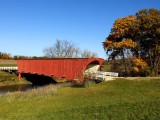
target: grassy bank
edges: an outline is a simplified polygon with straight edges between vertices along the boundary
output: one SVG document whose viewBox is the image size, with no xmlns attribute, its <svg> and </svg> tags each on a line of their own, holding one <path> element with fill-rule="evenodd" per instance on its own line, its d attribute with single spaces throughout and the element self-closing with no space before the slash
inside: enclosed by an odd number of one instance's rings
<svg viewBox="0 0 160 120">
<path fill-rule="evenodd" d="M 8 85 L 17 84 L 28 84 L 28 82 L 27 81 L 23 79 L 19 81 L 17 75 L 13 73 L 13 74 L 8 73 L 0 70 L 0 86 Z M 17 64 L 16 60 L 8 59 L 0 59 L 0 67 L 12 67 L 17 66 Z"/>
<path fill-rule="evenodd" d="M 15 73 L 9 74 L 11 73 L 5 72 L 0 70 L 0 86 L 8 85 L 17 84 L 27 84 L 25 83 L 29 84 L 28 83 L 26 80 L 22 79 L 19 81 L 17 75 Z"/>
<path fill-rule="evenodd" d="M 138 80 L 134 81 L 128 80 L 123 80 L 122 79 L 113 81 L 103 82 L 99 84 L 91 84 L 89 88 L 83 88 L 67 87 L 55 86 L 51 85 L 37 90 L 33 90 L 26 92 L 8 93 L 10 94 L 2 95 L 0 97 L 0 107 L 1 105 L 0 114 L 0 120 L 6 119 L 11 120 L 33 120 L 40 119 L 45 120 L 43 119 L 50 120 L 78 120 L 111 120 L 109 119 L 118 120 L 126 120 L 130 119 L 135 120 L 140 119 L 151 120 L 155 120 L 160 119 L 160 80 Z"/>
</svg>

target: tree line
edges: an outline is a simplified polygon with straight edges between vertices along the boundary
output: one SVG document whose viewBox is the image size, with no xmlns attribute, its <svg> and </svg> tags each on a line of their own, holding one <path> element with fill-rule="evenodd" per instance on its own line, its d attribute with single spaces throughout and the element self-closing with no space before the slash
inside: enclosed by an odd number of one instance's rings
<svg viewBox="0 0 160 120">
<path fill-rule="evenodd" d="M 9 53 L 4 52 L 0 52 L 0 59 L 16 59 L 14 60 L 21 59 L 31 59 L 35 58 L 33 59 L 38 58 L 46 58 L 44 57 L 30 56 L 16 55 L 13 56 Z"/>
<path fill-rule="evenodd" d="M 10 59 L 11 57 L 12 56 L 8 53 L 0 52 L 0 59 Z"/>
</svg>

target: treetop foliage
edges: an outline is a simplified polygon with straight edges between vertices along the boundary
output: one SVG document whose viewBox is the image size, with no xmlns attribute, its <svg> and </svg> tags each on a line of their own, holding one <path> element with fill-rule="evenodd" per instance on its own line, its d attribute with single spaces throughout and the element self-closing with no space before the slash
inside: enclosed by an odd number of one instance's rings
<svg viewBox="0 0 160 120">
<path fill-rule="evenodd" d="M 132 30 L 132 26 L 134 26 L 135 18 L 134 16 L 130 16 L 122 18 L 116 20 L 113 26 L 112 32 L 113 32 L 115 36 L 113 36 L 119 38 L 125 34 L 126 35 L 128 35 Z"/>
</svg>

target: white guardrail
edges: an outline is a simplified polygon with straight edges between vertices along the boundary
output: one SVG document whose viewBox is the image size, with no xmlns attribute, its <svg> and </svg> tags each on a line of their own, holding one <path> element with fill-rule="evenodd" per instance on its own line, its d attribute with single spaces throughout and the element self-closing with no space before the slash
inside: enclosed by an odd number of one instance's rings
<svg viewBox="0 0 160 120">
<path fill-rule="evenodd" d="M 118 77 L 118 73 L 114 72 L 109 72 L 97 71 L 97 74 L 100 75 L 107 76 Z"/>
<path fill-rule="evenodd" d="M 0 67 L 0 70 L 18 70 L 18 67 Z"/>
</svg>

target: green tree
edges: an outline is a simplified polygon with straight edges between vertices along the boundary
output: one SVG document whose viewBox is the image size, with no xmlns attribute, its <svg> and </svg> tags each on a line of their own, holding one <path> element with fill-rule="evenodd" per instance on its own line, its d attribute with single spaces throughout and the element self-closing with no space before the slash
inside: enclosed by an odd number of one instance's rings
<svg viewBox="0 0 160 120">
<path fill-rule="evenodd" d="M 146 10 L 140 10 L 140 11 L 136 13 L 136 17 L 139 24 L 138 25 L 139 29 L 139 33 L 140 33 L 138 42 L 140 47 L 140 55 L 143 60 L 147 60 L 149 64 L 151 69 L 152 75 L 157 76 L 158 74 L 158 68 L 160 64 L 160 11 L 153 9 L 148 9 L 150 10 L 144 9 Z"/>
<path fill-rule="evenodd" d="M 4 53 L 0 52 L 0 58 L 2 58 L 3 54 Z"/>
</svg>

